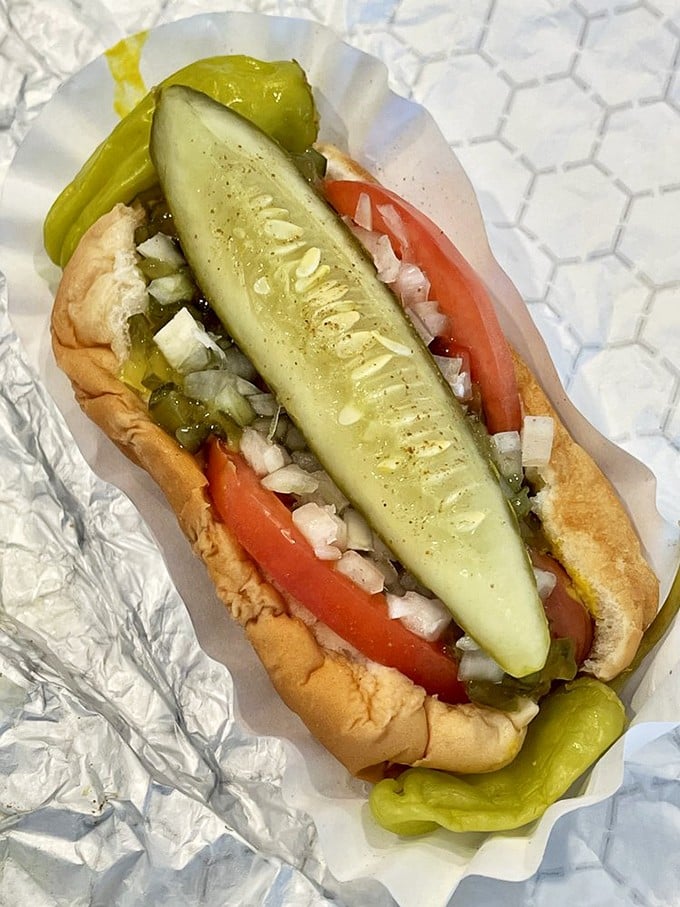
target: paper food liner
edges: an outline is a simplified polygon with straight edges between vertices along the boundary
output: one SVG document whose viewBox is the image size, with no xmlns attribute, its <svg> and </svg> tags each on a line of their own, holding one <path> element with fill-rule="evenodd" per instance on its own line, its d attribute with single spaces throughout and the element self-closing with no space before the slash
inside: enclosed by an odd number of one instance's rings
<svg viewBox="0 0 680 907">
<path fill-rule="evenodd" d="M 444 903 L 464 875 L 472 873 L 510 880 L 526 878 L 536 870 L 555 820 L 574 808 L 603 799 L 620 786 L 625 749 L 655 738 L 665 726 L 652 723 L 634 728 L 602 758 L 574 796 L 551 806 L 541 820 L 515 832 L 495 835 L 458 835 L 441 830 L 419 840 L 398 839 L 374 825 L 366 805 L 367 786 L 350 778 L 277 698 L 261 665 L 215 595 L 203 567 L 191 553 L 163 497 L 148 477 L 133 465 L 85 418 L 75 403 L 69 383 L 55 365 L 50 349 L 49 314 L 59 274 L 42 248 L 42 223 L 51 203 L 117 121 L 114 111 L 114 83 L 103 56 L 72 78 L 45 107 L 18 152 L 5 185 L 0 213 L 11 318 L 31 361 L 65 417 L 80 448 L 96 473 L 126 491 L 155 535 L 205 651 L 228 667 L 233 677 L 241 716 L 255 733 L 278 736 L 290 743 L 290 757 L 283 787 L 291 805 L 305 809 L 314 817 L 329 868 L 341 881 L 370 875 L 382 881 L 402 906 L 421 904 L 423 880 L 427 880 L 428 902 Z M 141 53 L 141 72 L 148 88 L 190 61 L 216 54 L 241 53 L 265 59 L 298 59 L 307 73 L 320 109 L 322 138 L 345 148 L 385 183 L 428 213 L 448 234 L 485 281 L 495 298 L 507 337 L 537 373 L 565 423 L 610 477 L 628 508 L 665 593 L 670 585 L 677 560 L 678 532 L 662 520 L 655 507 L 655 481 L 649 470 L 601 437 L 577 413 L 566 398 L 545 347 L 517 291 L 491 255 L 475 195 L 461 167 L 431 117 L 421 107 L 390 92 L 384 64 L 342 42 L 329 29 L 307 21 L 238 13 L 199 15 L 151 31 Z M 674 640 L 670 638 L 652 660 L 632 702 L 638 722 L 676 722 L 680 714 L 680 685 L 672 676 Z"/>
</svg>

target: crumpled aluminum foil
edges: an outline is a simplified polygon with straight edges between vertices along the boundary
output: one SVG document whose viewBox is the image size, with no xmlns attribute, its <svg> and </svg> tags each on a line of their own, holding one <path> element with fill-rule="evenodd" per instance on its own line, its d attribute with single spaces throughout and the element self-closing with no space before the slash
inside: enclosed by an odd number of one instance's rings
<svg viewBox="0 0 680 907">
<path fill-rule="evenodd" d="M 54 404 L 29 370 L 8 321 L 4 286 L 0 310 L 0 603 L 0 873 L 0 904 L 186 904 L 253 905 L 394 904 L 382 885 L 370 880 L 339 885 L 328 872 L 310 818 L 286 805 L 280 791 L 286 753 L 280 740 L 247 734 L 234 708 L 233 689 L 228 672 L 199 649 L 186 609 L 170 581 L 158 549 L 126 497 L 94 476 L 81 458 Z"/>
<path fill-rule="evenodd" d="M 384 887 L 373 881 L 338 884 L 328 872 L 310 818 L 285 804 L 280 789 L 286 754 L 281 740 L 248 735 L 234 710 L 233 687 L 228 672 L 199 649 L 186 609 L 169 578 L 160 553 L 134 508 L 120 492 L 96 478 L 81 458 L 58 411 L 26 363 L 7 316 L 7 295 L 3 280 L 0 295 L 0 737 L 0 904 L 189 904 L 394 904 Z M 36 5 L 10 2 L 0 4 L 1 52 L 0 183 L 31 121 L 63 80 L 121 37 L 114 15 L 75 4 Z M 149 10 L 139 29 L 153 24 L 159 10 Z"/>
</svg>

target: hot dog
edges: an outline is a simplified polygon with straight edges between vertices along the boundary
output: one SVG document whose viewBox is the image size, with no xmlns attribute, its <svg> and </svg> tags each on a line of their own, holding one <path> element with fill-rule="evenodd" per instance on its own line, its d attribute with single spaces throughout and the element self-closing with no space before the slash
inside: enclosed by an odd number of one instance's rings
<svg viewBox="0 0 680 907">
<path fill-rule="evenodd" d="M 144 309 L 147 281 L 139 276 L 136 235 L 150 217 L 148 204 L 117 205 L 87 231 L 65 268 L 52 313 L 53 347 L 59 363 L 69 377 L 82 408 L 132 460 L 149 472 L 162 488 L 186 535 L 209 570 L 219 595 L 245 630 L 284 701 L 299 713 L 312 732 L 354 773 L 369 778 L 381 777 L 396 765 L 421 765 L 461 772 L 490 771 L 509 762 L 518 751 L 536 707 L 527 695 L 514 695 L 507 710 L 469 701 L 458 683 L 449 683 L 446 693 L 425 688 L 429 680 L 415 680 L 328 631 L 328 626 L 295 601 L 286 577 L 264 549 L 257 548 L 264 533 L 233 514 L 244 511 L 242 499 L 258 507 L 261 484 L 238 453 L 228 426 L 214 424 L 212 434 L 226 434 L 227 443 L 212 439 L 192 452 L 161 428 L 150 416 L 147 392 L 137 387 L 123 368 L 129 359 L 129 319 Z M 555 432 L 549 460 L 527 470 L 535 517 L 541 521 L 532 555 L 542 569 L 555 562 L 559 589 L 573 601 L 578 597 L 589 609 L 595 624 L 591 643 L 591 618 L 581 620 L 579 664 L 603 680 L 618 674 L 631 660 L 644 630 L 656 611 L 658 589 L 622 505 L 591 459 L 570 438 L 536 380 L 518 356 L 508 350 L 520 416 L 550 417 Z M 322 148 L 332 177 L 372 179 L 337 149 Z M 456 646 L 458 631 L 449 629 L 447 645 L 427 645 L 433 659 L 444 657 L 453 665 L 463 650 Z M 485 411 L 483 396 L 476 421 L 506 430 L 502 415 Z M 281 514 L 277 532 L 293 537 L 286 513 Z M 404 346 L 388 338 L 385 357 Z M 203 292 L 210 296 L 198 267 L 193 276 Z M 405 572 L 396 583 L 422 586 Z M 355 415 L 345 400 L 341 410 L 349 422 Z M 173 210 L 175 226 L 182 220 L 181 206 Z M 333 201 L 334 182 L 328 182 L 325 195 Z M 258 377 L 250 384 L 267 394 Z M 483 368 L 474 375 L 485 381 Z M 303 418 L 295 426 L 305 432 Z M 574 613 L 585 613 L 577 602 Z"/>
</svg>

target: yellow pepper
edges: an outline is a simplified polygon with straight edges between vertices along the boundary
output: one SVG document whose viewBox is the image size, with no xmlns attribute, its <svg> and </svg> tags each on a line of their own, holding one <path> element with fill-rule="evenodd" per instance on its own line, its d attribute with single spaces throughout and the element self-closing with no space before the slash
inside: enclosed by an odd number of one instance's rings
<svg viewBox="0 0 680 907">
<path fill-rule="evenodd" d="M 120 122 L 89 158 L 75 178 L 62 192 L 51 207 L 44 224 L 44 244 L 50 259 L 62 267 L 67 263 L 83 234 L 100 216 L 108 211 L 118 202 L 129 203 L 140 193 L 152 187 L 158 181 L 149 154 L 149 140 L 156 93 L 152 91 Z M 295 61 L 263 62 L 246 56 L 237 55 L 207 58 L 191 64 L 168 77 L 161 85 L 183 84 L 201 91 L 236 110 L 255 123 L 291 152 L 303 152 L 316 140 L 318 129 L 318 117 L 311 90 L 302 68 Z"/>
<path fill-rule="evenodd" d="M 580 678 L 547 697 L 541 704 L 541 710 L 530 726 L 522 750 L 510 765 L 492 773 L 462 776 L 426 769 L 409 769 L 397 779 L 386 779 L 378 783 L 371 792 L 370 806 L 377 823 L 399 835 L 416 835 L 435 830 L 439 826 L 458 832 L 488 832 L 514 829 L 535 820 L 577 780 L 623 732 L 625 725 L 624 708 L 617 696 L 607 685 L 590 678 Z"/>
</svg>

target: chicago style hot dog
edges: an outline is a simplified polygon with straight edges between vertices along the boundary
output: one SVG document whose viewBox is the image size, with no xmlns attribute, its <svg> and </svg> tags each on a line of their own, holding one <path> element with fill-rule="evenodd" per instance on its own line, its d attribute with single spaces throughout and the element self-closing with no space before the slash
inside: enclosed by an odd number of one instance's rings
<svg viewBox="0 0 680 907">
<path fill-rule="evenodd" d="M 333 147 L 320 147 L 305 160 L 327 165 L 326 178 L 302 175 L 301 166 L 248 121 L 181 84 L 157 94 L 150 142 L 154 176 L 93 221 L 71 254 L 52 253 L 65 265 L 52 316 L 53 349 L 84 410 L 122 450 L 156 480 L 232 615 L 241 623 L 282 698 L 351 772 L 375 780 L 405 764 L 463 772 L 493 772 L 516 757 L 542 695 L 580 670 L 606 682 L 628 666 L 657 607 L 658 587 L 623 507 L 592 459 L 572 440 L 531 371 L 507 345 L 483 286 L 447 239 L 426 219 Z"/>
</svg>

